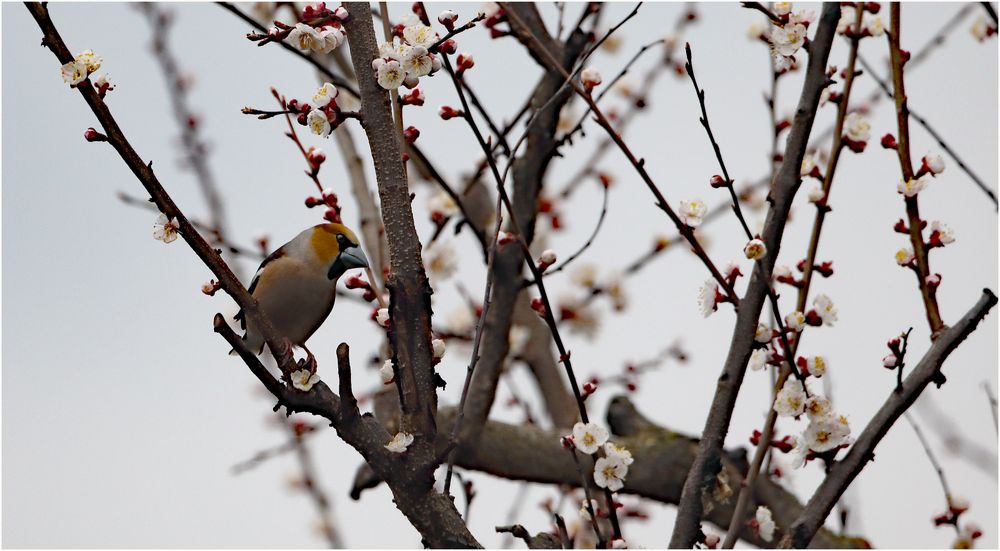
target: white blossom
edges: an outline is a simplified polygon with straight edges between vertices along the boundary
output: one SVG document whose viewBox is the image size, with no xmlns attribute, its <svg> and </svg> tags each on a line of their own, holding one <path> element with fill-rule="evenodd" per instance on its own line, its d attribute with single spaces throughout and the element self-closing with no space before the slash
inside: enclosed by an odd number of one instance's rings
<svg viewBox="0 0 1000 551">
<path fill-rule="evenodd" d="M 765 348 L 755 349 L 752 353 L 748 364 L 751 370 L 758 371 L 764 368 L 771 357 L 771 352 Z"/>
<path fill-rule="evenodd" d="M 321 381 L 319 375 L 306 369 L 302 369 L 292 372 L 290 376 L 293 387 L 301 391 L 308 392 L 317 382 Z"/>
<path fill-rule="evenodd" d="M 580 75 L 581 81 L 586 88 L 591 88 L 602 83 L 602 76 L 598 70 L 592 67 L 587 67 L 581 71 Z"/>
<path fill-rule="evenodd" d="M 556 252 L 550 249 L 545 249 L 539 257 L 539 262 L 546 265 L 550 265 L 554 264 L 557 260 Z"/>
<path fill-rule="evenodd" d="M 814 394 L 805 401 L 805 412 L 810 419 L 814 419 L 829 416 L 832 412 L 832 407 L 830 401 L 826 398 L 817 394 Z"/>
<path fill-rule="evenodd" d="M 170 243 L 177 239 L 179 232 L 179 224 L 177 218 L 168 219 L 167 216 L 161 213 L 154 222 L 154 228 L 153 233 L 154 239 L 162 241 L 165 243 Z"/>
<path fill-rule="evenodd" d="M 773 4 L 773 10 L 775 14 L 780 16 L 785 15 L 790 13 L 792 8 L 792 2 L 777 2 Z"/>
<path fill-rule="evenodd" d="M 852 28 L 857 18 L 857 12 L 855 6 L 851 5 L 849 6 L 841 6 L 841 16 L 837 27 L 836 32 L 840 34 L 845 34 L 848 30 Z"/>
<path fill-rule="evenodd" d="M 907 181 L 900 181 L 897 185 L 897 192 L 907 197 L 913 197 L 926 188 L 927 182 L 921 176 L 920 178 L 913 178 Z"/>
<path fill-rule="evenodd" d="M 446 218 L 454 215 L 459 212 L 459 208 L 456 202 L 449 194 L 444 191 L 440 191 L 428 200 L 428 210 L 433 214 L 438 214 Z"/>
<path fill-rule="evenodd" d="M 754 260 L 759 260 L 765 256 L 767 251 L 765 243 L 760 238 L 754 238 L 747 243 L 744 248 L 744 253 L 747 259 Z"/>
<path fill-rule="evenodd" d="M 87 76 L 87 69 L 85 64 L 77 61 L 72 61 L 60 67 L 60 73 L 65 83 L 74 86 L 83 81 Z"/>
<path fill-rule="evenodd" d="M 773 333 L 771 328 L 763 323 L 759 323 L 756 329 L 755 334 L 754 340 L 759 343 L 764 344 L 768 343 L 772 338 Z"/>
<path fill-rule="evenodd" d="M 391 359 L 385 361 L 379 371 L 380 376 L 383 384 L 390 384 L 393 380 L 395 376 Z"/>
<path fill-rule="evenodd" d="M 770 39 L 772 50 L 772 55 L 777 56 L 792 56 L 803 46 L 806 33 L 806 27 L 801 24 L 798 23 L 794 24 L 787 24 L 783 27 L 773 26 L 771 32 Z"/>
<path fill-rule="evenodd" d="M 446 344 L 444 340 L 440 339 L 434 339 L 432 342 L 432 351 L 434 359 L 440 359 L 444 356 L 446 349 Z"/>
<path fill-rule="evenodd" d="M 341 28 L 335 27 L 333 28 L 328 28 L 318 31 L 318 35 L 319 39 L 313 48 L 316 52 L 325 54 L 331 52 L 342 44 L 346 39 L 346 32 Z"/>
<path fill-rule="evenodd" d="M 955 242 L 955 236 L 953 230 L 945 223 L 937 221 L 932 221 L 929 227 L 931 234 L 938 232 L 938 238 L 942 244 L 946 245 Z"/>
<path fill-rule="evenodd" d="M 946 167 L 944 159 L 941 155 L 928 153 L 928 154 L 924 156 L 922 160 L 932 174 L 936 176 L 937 175 L 943 173 Z"/>
<path fill-rule="evenodd" d="M 379 325 L 384 327 L 388 327 L 390 319 L 388 309 L 386 308 L 380 308 L 377 312 L 376 317 L 376 321 Z"/>
<path fill-rule="evenodd" d="M 587 423 L 577 422 L 573 428 L 573 438 L 576 448 L 587 455 L 595 453 L 600 447 L 606 443 L 609 437 L 608 430 L 600 424 L 593 422 Z"/>
<path fill-rule="evenodd" d="M 807 447 L 814 452 L 821 453 L 836 448 L 845 443 L 849 443 L 850 429 L 846 419 L 842 416 L 834 416 L 833 414 L 811 419 L 809 425 L 803 434 Z"/>
<path fill-rule="evenodd" d="M 431 27 L 426 26 L 422 24 L 409 25 L 403 29 L 403 37 L 410 46 L 421 46 L 428 49 L 437 42 L 438 36 Z"/>
<path fill-rule="evenodd" d="M 429 74 L 433 71 L 434 63 L 434 56 L 430 54 L 426 48 L 422 46 L 414 46 L 406 49 L 402 57 L 402 66 L 409 76 L 418 78 Z"/>
<path fill-rule="evenodd" d="M 970 28 L 970 32 L 977 41 L 982 42 L 986 40 L 990 35 L 990 25 L 988 20 L 983 16 L 979 16 Z"/>
<path fill-rule="evenodd" d="M 707 206 L 702 200 L 698 199 L 688 201 L 683 199 L 680 203 L 680 218 L 685 224 L 691 227 L 698 227 L 702 222 L 704 217 L 707 212 Z"/>
<path fill-rule="evenodd" d="M 320 109 L 311 109 L 307 117 L 307 123 L 310 129 L 313 133 L 322 137 L 327 137 L 331 131 L 332 127 L 326 114 Z"/>
<path fill-rule="evenodd" d="M 423 256 L 426 267 L 431 276 L 439 280 L 444 280 L 451 277 L 458 270 L 458 258 L 452 245 L 446 242 L 434 241 L 425 251 Z"/>
<path fill-rule="evenodd" d="M 787 328 L 797 332 L 802 330 L 805 324 L 805 315 L 800 311 L 793 311 L 785 316 L 784 320 Z"/>
<path fill-rule="evenodd" d="M 867 30 L 872 37 L 882 37 L 885 33 L 885 24 L 881 16 L 865 12 L 863 15 L 862 24 L 863 28 Z"/>
<path fill-rule="evenodd" d="M 824 357 L 819 355 L 808 357 L 806 365 L 810 376 L 821 377 L 825 374 L 828 365 Z"/>
<path fill-rule="evenodd" d="M 769 542 L 773 540 L 775 530 L 776 526 L 773 520 L 771 510 L 767 507 L 762 505 L 757 508 L 755 515 L 755 519 L 757 523 L 758 533 L 763 540 Z"/>
<path fill-rule="evenodd" d="M 852 112 L 845 117 L 844 126 L 845 137 L 855 142 L 867 142 L 870 137 L 870 131 L 871 127 L 869 122 L 860 114 L 856 112 Z"/>
<path fill-rule="evenodd" d="M 699 309 L 704 318 L 708 318 L 717 308 L 718 283 L 713 279 L 709 277 L 703 284 L 699 290 L 698 301 Z"/>
<path fill-rule="evenodd" d="M 311 26 L 303 23 L 297 23 L 293 29 L 289 32 L 288 37 L 289 42 L 300 50 L 315 50 L 325 47 L 324 41 L 317 30 Z"/>
<path fill-rule="evenodd" d="M 339 90 L 331 83 L 327 82 L 317 90 L 312 99 L 314 107 L 320 108 L 326 106 L 339 95 Z"/>
<path fill-rule="evenodd" d="M 806 154 L 803 158 L 800 168 L 800 176 L 804 177 L 809 175 L 817 165 L 816 166 L 815 154 Z M 827 88 L 823 89 L 826 90 Z"/>
<path fill-rule="evenodd" d="M 633 457 L 630 451 L 624 447 L 611 442 L 604 443 L 604 447 L 606 456 L 612 459 L 621 461 L 623 463 L 627 466 L 631 465 L 634 461 Z"/>
<path fill-rule="evenodd" d="M 84 65 L 88 74 L 95 72 L 101 67 L 103 60 L 100 56 L 96 55 L 92 50 L 88 49 L 75 56 L 75 61 Z"/>
<path fill-rule="evenodd" d="M 802 383 L 793 377 L 788 377 L 785 382 L 782 388 L 775 397 L 774 410 L 779 416 L 796 417 L 802 414 L 805 406 L 806 396 Z"/>
<path fill-rule="evenodd" d="M 800 10 L 789 15 L 789 23 L 795 24 L 796 23 L 800 23 L 807 26 L 815 20 L 817 14 L 812 10 Z"/>
<path fill-rule="evenodd" d="M 816 314 L 821 318 L 823 325 L 833 326 L 837 320 L 838 311 L 830 298 L 825 294 L 821 294 L 814 298 L 813 304 Z"/>
<path fill-rule="evenodd" d="M 592 288 L 596 283 L 596 267 L 590 263 L 585 263 L 574 269 L 571 275 L 571 281 L 575 284 L 585 289 Z"/>
<path fill-rule="evenodd" d="M 809 190 L 807 194 L 808 201 L 812 203 L 817 203 L 823 200 L 826 196 L 821 183 L 815 183 Z"/>
<path fill-rule="evenodd" d="M 414 439 L 413 435 L 405 432 L 398 432 L 389 443 L 384 446 L 388 451 L 395 453 L 401 453 L 405 452 Z"/>
<path fill-rule="evenodd" d="M 393 90 L 399 88 L 403 83 L 406 77 L 406 72 L 399 61 L 395 60 L 388 60 L 378 65 L 377 72 L 377 80 L 380 86 L 387 90 Z"/>
<path fill-rule="evenodd" d="M 612 492 L 620 490 L 624 486 L 624 481 L 628 471 L 628 466 L 620 460 L 607 457 L 603 457 L 598 459 L 595 463 L 594 470 L 594 480 L 597 485 L 602 488 L 606 488 Z"/>
<path fill-rule="evenodd" d="M 773 269 L 772 274 L 775 279 L 780 277 L 784 278 L 791 277 L 794 276 L 790 267 L 786 265 L 776 265 Z"/>
<path fill-rule="evenodd" d="M 896 251 L 894 257 L 896 261 L 900 266 L 904 266 L 908 264 L 914 260 L 915 256 L 913 249 L 909 247 L 903 247 Z"/>
</svg>

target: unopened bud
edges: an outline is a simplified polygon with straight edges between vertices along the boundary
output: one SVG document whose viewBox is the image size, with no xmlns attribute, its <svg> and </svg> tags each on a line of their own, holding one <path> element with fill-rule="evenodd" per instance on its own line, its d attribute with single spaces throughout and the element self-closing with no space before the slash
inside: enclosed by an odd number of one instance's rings
<svg viewBox="0 0 1000 551">
<path fill-rule="evenodd" d="M 89 142 L 104 142 L 108 141 L 108 137 L 99 132 L 91 126 L 85 131 L 84 135 L 85 139 Z"/>
</svg>

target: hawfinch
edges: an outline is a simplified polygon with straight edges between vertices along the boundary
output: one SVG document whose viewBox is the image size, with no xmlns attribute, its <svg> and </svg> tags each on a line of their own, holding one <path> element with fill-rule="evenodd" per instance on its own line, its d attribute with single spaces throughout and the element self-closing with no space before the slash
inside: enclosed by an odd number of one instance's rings
<svg viewBox="0 0 1000 551">
<path fill-rule="evenodd" d="M 304 342 L 320 327 L 330 313 L 335 302 L 337 281 L 348 269 L 368 267 L 368 261 L 354 233 L 341 224 L 327 223 L 307 229 L 269 255 L 261 264 L 248 289 L 277 331 L 296 345 L 301 347 L 312 357 Z M 248 323 L 242 310 L 235 317 L 246 331 L 243 338 L 248 348 L 260 355 L 264 345 L 264 339 L 252 322 Z"/>
</svg>

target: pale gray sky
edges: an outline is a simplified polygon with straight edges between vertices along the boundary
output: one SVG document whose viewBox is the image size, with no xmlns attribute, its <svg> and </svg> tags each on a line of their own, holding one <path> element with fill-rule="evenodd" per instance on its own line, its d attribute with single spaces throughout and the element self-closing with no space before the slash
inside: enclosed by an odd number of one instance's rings
<svg viewBox="0 0 1000 551">
<path fill-rule="evenodd" d="M 206 298 L 198 289 L 211 275 L 181 241 L 166 246 L 150 237 L 154 215 L 119 203 L 116 191 L 141 195 L 141 188 L 110 146 L 85 143 L 81 133 L 97 122 L 77 93 L 62 84 L 55 58 L 39 45 L 40 33 L 22 4 L 3 4 L 3 544 L 8 547 L 320 547 L 311 503 L 286 483 L 297 472 L 293 456 L 282 456 L 240 477 L 229 474 L 231 465 L 286 438 L 267 422 L 272 403 L 210 327 L 213 313 L 234 311 L 227 297 Z M 173 5 L 177 18 L 170 45 L 196 83 L 191 95 L 212 144 L 211 164 L 225 194 L 231 227 L 242 244 L 264 229 L 278 245 L 319 219 L 301 203 L 312 188 L 280 120 L 259 121 L 238 112 L 243 105 L 272 108 L 271 85 L 290 96 L 309 97 L 317 84 L 310 68 L 278 47 L 257 48 L 243 37 L 249 27 L 215 5 Z M 891 256 L 906 240 L 890 228 L 905 210 L 895 190 L 899 164 L 876 141 L 896 124 L 884 101 L 871 114 L 873 141 L 863 155 L 844 154 L 838 171 L 819 257 L 835 260 L 836 276 L 817 281 L 813 292 L 829 294 L 841 311 L 837 327 L 812 331 L 802 353 L 827 355 L 837 409 L 849 417 L 856 435 L 893 387 L 893 375 L 879 366 L 887 338 L 913 325 L 912 359 L 926 351 L 928 333 L 913 275 L 895 266 Z M 581 376 L 617 373 L 625 361 L 647 359 L 676 337 L 682 339 L 692 361 L 682 368 L 672 362 L 645 377 L 634 397 L 640 410 L 659 423 L 690 434 L 700 432 L 735 319 L 728 307 L 705 321 L 697 314 L 696 293 L 706 274 L 697 260 L 677 249 L 628 281 L 630 308 L 621 316 L 607 312 L 599 340 L 567 336 Z M 206 211 L 192 175 L 178 168 L 177 134 L 159 71 L 148 49 L 149 29 L 140 12 L 124 4 L 51 4 L 50 12 L 71 50 L 94 49 L 118 87 L 107 99 L 122 128 L 185 212 L 197 216 Z M 688 30 L 700 83 L 706 89 L 710 116 L 731 173 L 739 181 L 755 181 L 767 170 L 767 48 L 746 38 L 746 28 L 763 17 L 733 4 L 699 5 L 700 21 Z M 911 106 L 927 118 L 994 190 L 997 185 L 997 41 L 975 42 L 968 29 L 984 12 L 978 6 L 924 65 L 906 74 Z M 943 506 L 941 489 L 911 429 L 902 422 L 892 429 L 851 491 L 854 529 L 879 547 L 949 547 L 954 533 L 930 522 Z M 938 294 L 944 319 L 953 321 L 971 306 L 984 286 L 997 290 L 997 218 L 993 207 L 949 158 L 947 171 L 921 195 L 923 215 L 950 223 L 959 240 L 931 257 L 944 279 Z M 626 135 L 672 204 L 696 196 L 716 205 L 725 195 L 705 185 L 718 168 L 697 118 L 697 105 L 689 80 L 668 75 L 659 82 L 644 116 Z M 347 545 L 358 547 L 412 547 L 420 540 L 380 487 L 353 503 L 346 493 L 361 458 L 330 430 L 312 439 L 322 485 L 330 494 Z M 996 454 L 997 442 L 982 382 L 997 389 L 997 317 L 995 311 L 947 363 L 948 384 L 926 392 L 966 436 Z M 606 262 L 610 250 L 629 262 L 648 247 L 654 233 L 673 232 L 640 181 L 613 152 L 601 166 L 617 176 L 604 230 L 581 262 Z M 459 49 L 475 54 L 476 66 L 467 76 L 497 119 L 513 115 L 540 72 L 513 40 L 490 41 L 482 29 L 463 34 Z M 421 128 L 424 147 L 452 179 L 469 170 L 479 153 L 465 124 L 436 117 L 437 106 L 458 103 L 450 83 L 439 77 L 424 84 L 427 106 L 407 112 L 407 122 Z M 972 501 L 968 517 L 984 527 L 983 547 L 997 546 L 997 480 L 946 453 L 937 434 L 929 435 L 954 491 Z M 337 342 L 349 341 L 357 364 L 378 345 L 378 331 L 365 320 L 368 310 L 344 300 L 310 343 L 329 381 Z M 674 4 L 646 4 L 623 31 L 619 53 L 599 52 L 593 62 L 609 80 L 639 46 L 667 33 L 682 8 Z M 471 528 L 483 544 L 494 547 L 516 484 L 473 473 L 480 497 L 473 504 Z M 600 207 L 597 186 L 587 185 L 564 209 L 568 230 L 552 237 L 551 246 L 565 256 L 588 236 Z M 749 372 L 726 444 L 743 447 L 767 411 L 767 377 Z M 903 48 L 917 51 L 959 5 L 905 5 Z M 648 503 L 653 520 L 624 528 L 630 541 L 650 548 L 667 544 L 674 508 Z M 813 211 L 801 196 L 778 260 L 791 265 L 804 255 Z M 720 263 L 740 257 L 743 242 L 734 218 L 710 225 L 710 255 Z M 334 144 L 307 135 L 330 154 L 322 180 L 339 191 L 347 223 L 356 226 L 356 213 Z M 548 182 L 558 189 L 586 158 L 601 132 L 592 127 L 587 138 L 554 163 Z M 441 401 L 455 403 L 469 352 L 456 345 L 440 368 L 449 385 Z M 549 522 L 536 505 L 556 490 L 533 486 L 518 521 L 537 532 Z M 445 316 L 460 304 L 453 280 L 436 283 L 435 312 Z M 796 494 L 806 498 L 823 474 L 812 464 L 789 477 Z M 456 277 L 478 297 L 485 272 L 478 262 L 463 262 Z M 793 112 L 801 76 L 783 81 L 778 100 L 781 114 Z M 425 208 L 429 187 L 420 184 L 414 204 L 421 237 L 431 234 Z M 861 52 L 880 68 L 888 54 L 884 39 L 862 42 Z M 937 148 L 925 131 L 912 124 L 915 155 Z M 480 4 L 429 4 L 431 14 L 452 6 L 464 21 Z M 587 405 L 601 417 L 612 390 L 604 389 Z M 478 259 L 467 233 L 451 239 L 460 252 Z M 557 275 L 550 280 L 556 296 L 572 290 L 569 276 Z M 374 387 L 378 375 L 358 368 L 356 387 Z M 844 65 L 847 46 L 837 39 L 830 63 Z M 494 418 L 518 419 L 501 405 L 509 393 L 503 387 Z M 605 22 L 617 21 L 632 5 L 608 7 Z M 862 75 L 855 90 L 866 96 L 875 83 Z M 833 107 L 821 111 L 818 129 L 832 121 Z M 651 55 L 638 65 L 633 80 L 655 59 Z M 782 433 L 804 427 L 783 422 Z M 533 388 L 518 372 L 519 388 Z"/>
</svg>

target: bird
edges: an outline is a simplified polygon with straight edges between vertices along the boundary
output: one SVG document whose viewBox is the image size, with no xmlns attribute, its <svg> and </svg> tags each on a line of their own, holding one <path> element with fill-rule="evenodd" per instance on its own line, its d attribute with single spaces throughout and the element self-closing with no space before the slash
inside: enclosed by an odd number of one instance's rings
<svg viewBox="0 0 1000 551">
<path fill-rule="evenodd" d="M 264 259 L 251 281 L 248 291 L 256 300 L 276 331 L 308 354 L 307 363 L 315 363 L 314 356 L 304 344 L 330 315 L 335 301 L 337 281 L 349 269 L 370 267 L 368 261 L 356 235 L 344 225 L 336 223 L 325 223 L 308 228 L 274 251 Z M 245 317 L 245 312 L 241 309 L 234 317 L 245 331 L 243 339 L 247 347 L 258 355 L 262 353 L 265 342 L 256 325 Z"/>
</svg>

